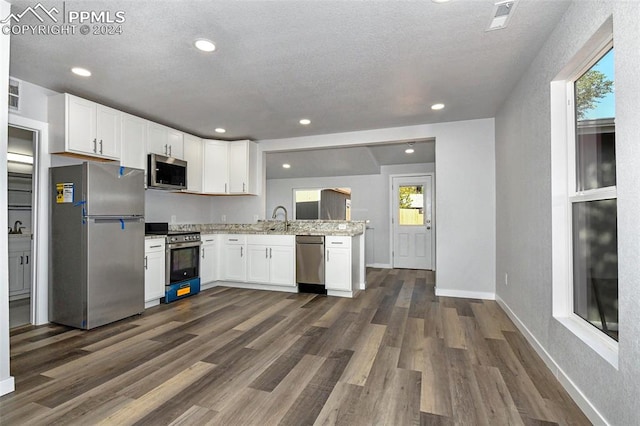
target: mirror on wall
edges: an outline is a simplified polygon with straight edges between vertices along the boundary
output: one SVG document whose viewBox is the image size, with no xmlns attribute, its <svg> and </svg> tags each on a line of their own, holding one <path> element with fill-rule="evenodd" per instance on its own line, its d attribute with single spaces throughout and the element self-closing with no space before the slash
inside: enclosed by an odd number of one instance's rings
<svg viewBox="0 0 640 426">
<path fill-rule="evenodd" d="M 297 220 L 351 220 L 351 188 L 320 188 L 294 189 L 293 200 L 294 198 L 294 218 Z"/>
</svg>

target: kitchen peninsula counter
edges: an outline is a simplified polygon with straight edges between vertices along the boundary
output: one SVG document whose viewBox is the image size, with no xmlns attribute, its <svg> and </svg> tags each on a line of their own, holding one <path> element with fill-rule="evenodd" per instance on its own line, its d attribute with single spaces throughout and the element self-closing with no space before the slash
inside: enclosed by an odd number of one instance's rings
<svg viewBox="0 0 640 426">
<path fill-rule="evenodd" d="M 324 236 L 325 250 L 324 262 L 326 270 L 325 287 L 329 296 L 352 297 L 366 288 L 366 278 L 364 245 L 366 221 L 290 221 L 285 230 L 285 221 L 266 220 L 251 224 L 169 224 L 169 232 L 200 232 L 202 238 L 200 276 L 203 290 L 218 285 L 243 288 L 292 292 L 298 292 L 298 281 L 296 275 L 296 236 L 309 235 Z"/>
<path fill-rule="evenodd" d="M 310 235 L 333 236 L 347 236 L 351 237 L 364 234 L 366 221 L 347 221 L 307 220 L 305 221 L 289 221 L 289 225 L 285 230 L 285 225 L 284 221 L 261 221 L 251 224 L 180 224 L 172 224 L 168 226 L 171 231 L 188 231 L 199 232 L 202 234 L 245 234 L 268 235 Z"/>
</svg>

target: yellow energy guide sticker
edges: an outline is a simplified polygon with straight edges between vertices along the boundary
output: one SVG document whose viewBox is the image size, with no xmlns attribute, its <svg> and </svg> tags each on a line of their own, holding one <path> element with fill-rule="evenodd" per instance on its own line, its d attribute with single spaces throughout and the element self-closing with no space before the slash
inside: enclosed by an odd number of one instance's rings
<svg viewBox="0 0 640 426">
<path fill-rule="evenodd" d="M 186 288 L 178 289 L 177 292 L 177 296 L 182 296 L 190 293 L 190 287 L 188 287 Z"/>
<path fill-rule="evenodd" d="M 57 190 L 56 199 L 56 203 L 60 204 L 63 203 L 73 203 L 74 187 L 74 183 L 56 183 L 56 192 Z"/>
</svg>

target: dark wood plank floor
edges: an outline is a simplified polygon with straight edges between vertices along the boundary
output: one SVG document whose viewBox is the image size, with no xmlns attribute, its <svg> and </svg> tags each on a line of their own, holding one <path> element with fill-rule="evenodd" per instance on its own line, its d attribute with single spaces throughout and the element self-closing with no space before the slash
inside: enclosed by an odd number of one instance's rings
<svg viewBox="0 0 640 426">
<path fill-rule="evenodd" d="M 54 325 L 18 329 L 11 332 L 11 373 L 16 379 L 16 392 L 0 398 L 0 425 L 76 424 L 199 425 L 333 425 L 518 425 L 589 424 L 589 422 L 496 303 L 491 301 L 434 297 L 433 274 L 425 271 L 368 269 L 368 290 L 351 299 L 217 287 L 182 301 L 149 309 L 141 315 L 87 332 Z"/>
</svg>

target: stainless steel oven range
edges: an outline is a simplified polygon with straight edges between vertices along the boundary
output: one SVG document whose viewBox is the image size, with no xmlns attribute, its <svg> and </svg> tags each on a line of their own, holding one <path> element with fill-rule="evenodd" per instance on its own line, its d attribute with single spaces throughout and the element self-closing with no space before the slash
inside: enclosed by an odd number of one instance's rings
<svg viewBox="0 0 640 426">
<path fill-rule="evenodd" d="M 165 279 L 165 295 L 164 302 L 168 303 L 196 294 L 200 291 L 200 280 L 199 276 L 200 266 L 200 252 L 201 240 L 199 232 L 169 231 L 166 223 L 146 223 L 146 234 L 165 235 L 166 240 Z"/>
</svg>

